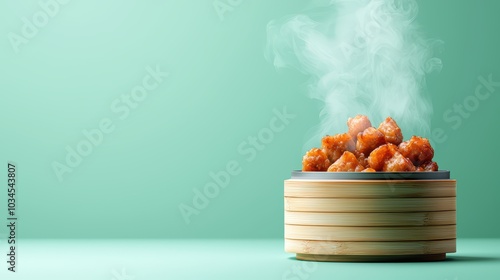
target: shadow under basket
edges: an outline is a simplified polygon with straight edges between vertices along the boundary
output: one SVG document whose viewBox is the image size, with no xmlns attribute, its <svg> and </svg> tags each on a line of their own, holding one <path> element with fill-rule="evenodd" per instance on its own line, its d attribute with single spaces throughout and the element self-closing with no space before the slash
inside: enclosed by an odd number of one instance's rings
<svg viewBox="0 0 500 280">
<path fill-rule="evenodd" d="M 433 261 L 444 260 L 447 253 L 456 252 L 456 180 L 450 179 L 450 171 L 424 172 L 309 172 L 293 171 L 291 179 L 284 181 L 285 229 L 285 251 L 296 254 L 296 259 L 312 261 L 357 261 L 361 262 L 380 261 Z"/>
</svg>

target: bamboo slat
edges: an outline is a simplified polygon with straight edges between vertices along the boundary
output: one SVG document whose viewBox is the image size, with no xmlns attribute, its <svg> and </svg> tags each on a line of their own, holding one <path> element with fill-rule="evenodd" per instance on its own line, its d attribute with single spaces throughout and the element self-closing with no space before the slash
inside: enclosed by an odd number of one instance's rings
<svg viewBox="0 0 500 280">
<path fill-rule="evenodd" d="M 288 197 L 296 197 L 349 198 L 385 198 L 408 197 L 456 197 L 456 180 L 415 180 L 411 181 L 399 180 L 327 180 L 329 181 L 291 179 L 284 182 L 284 194 Z"/>
<path fill-rule="evenodd" d="M 317 212 L 345 212 L 349 213 L 358 212 L 422 212 L 445 211 L 452 211 L 456 210 L 456 197 L 426 198 L 379 198 L 371 199 L 363 198 L 359 199 L 355 198 L 311 198 L 289 197 L 285 197 L 285 211 Z"/>
<path fill-rule="evenodd" d="M 329 241 L 420 241 L 431 240 L 456 239 L 456 225 L 428 226 L 406 227 L 345 227 L 323 226 L 285 225 L 285 238 L 290 239 Z"/>
<path fill-rule="evenodd" d="M 288 252 L 300 254 L 338 255 L 409 255 L 430 254 L 451 253 L 456 251 L 456 239 L 443 240 L 423 241 L 377 242 L 363 242 L 341 241 L 326 241 L 304 240 L 285 239 L 285 251 Z"/>
</svg>

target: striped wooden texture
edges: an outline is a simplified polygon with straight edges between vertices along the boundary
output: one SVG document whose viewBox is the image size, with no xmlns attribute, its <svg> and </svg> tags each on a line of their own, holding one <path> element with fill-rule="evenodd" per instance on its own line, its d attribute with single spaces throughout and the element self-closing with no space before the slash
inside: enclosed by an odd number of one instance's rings
<svg viewBox="0 0 500 280">
<path fill-rule="evenodd" d="M 368 242 L 336 241 L 295 240 L 293 239 L 285 239 L 285 251 L 306 254 L 333 255 L 406 255 L 429 254 L 437 254 L 456 251 L 456 239 L 424 241 L 412 241 L 376 242 L 372 241 Z"/>
<path fill-rule="evenodd" d="M 433 260 L 442 259 L 445 253 L 456 252 L 456 180 L 415 180 L 411 181 L 397 180 L 388 181 L 380 180 L 299 180 L 285 180 L 285 251 L 298 254 L 296 258 L 328 261 L 357 260 L 397 259 L 398 255 L 410 258 L 424 256 L 424 259 Z"/>
<path fill-rule="evenodd" d="M 298 212 L 286 211 L 285 218 L 285 224 L 292 225 L 307 225 L 330 226 L 416 226 L 447 225 L 456 225 L 456 211 L 422 212 L 392 213 L 367 213 L 311 212 Z"/>
</svg>

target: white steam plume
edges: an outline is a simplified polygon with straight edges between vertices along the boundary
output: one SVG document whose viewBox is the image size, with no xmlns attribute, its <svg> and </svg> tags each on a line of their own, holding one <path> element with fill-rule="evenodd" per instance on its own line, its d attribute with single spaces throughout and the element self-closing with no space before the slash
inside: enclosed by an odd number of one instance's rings
<svg viewBox="0 0 500 280">
<path fill-rule="evenodd" d="M 417 2 L 409 0 L 334 0 L 310 13 L 297 15 L 278 21 L 273 21 L 268 24 L 268 59 L 272 60 L 276 67 L 293 67 L 311 76 L 312 79 L 309 90 L 310 97 L 325 103 L 320 115 L 321 122 L 312 139 L 307 143 L 308 147 L 317 146 L 321 136 L 346 131 L 346 120 L 358 114 L 368 115 L 375 127 L 388 116 L 393 117 L 402 128 L 406 139 L 414 134 L 428 137 L 430 129 L 430 119 L 432 112 L 432 105 L 425 91 L 425 74 L 442 69 L 441 59 L 433 57 L 433 50 L 441 42 L 424 38 L 415 20 L 418 10 Z"/>
</svg>

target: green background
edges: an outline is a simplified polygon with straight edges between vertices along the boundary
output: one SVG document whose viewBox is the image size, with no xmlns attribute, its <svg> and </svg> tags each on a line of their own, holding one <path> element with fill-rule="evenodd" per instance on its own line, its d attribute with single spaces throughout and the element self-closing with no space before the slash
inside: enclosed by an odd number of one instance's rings
<svg viewBox="0 0 500 280">
<path fill-rule="evenodd" d="M 0 84 L 1 88 L 0 115 L 1 138 L 0 145 L 1 178 L 6 178 L 6 163 L 11 160 L 18 165 L 18 235 L 22 238 L 278 238 L 283 237 L 283 180 L 289 178 L 291 170 L 299 168 L 310 128 L 317 124 L 320 104 L 306 97 L 307 77 L 292 70 L 276 71 L 264 57 L 266 41 L 266 25 L 271 20 L 302 11 L 311 4 L 305 1 L 243 1 L 219 18 L 211 1 L 73 1 L 60 7 L 60 11 L 15 53 L 8 38 L 9 32 L 21 33 L 22 17 L 31 18 L 40 8 L 36 1 L 0 1 Z M 454 130 L 443 118 L 443 113 L 473 95 L 480 76 L 492 75 L 494 81 L 500 81 L 499 59 L 500 41 L 498 33 L 500 1 L 476 1 L 420 1 L 419 22 L 428 35 L 444 40 L 443 71 L 427 79 L 434 106 L 432 128 L 443 128 L 447 141 L 435 144 L 436 160 L 442 169 L 450 170 L 458 183 L 458 237 L 500 237 L 500 225 L 495 218 L 500 209 L 498 178 L 498 135 L 500 87 Z M 55 161 L 64 163 L 66 145 L 74 147 L 84 138 L 81 130 L 97 128 L 103 118 L 112 118 L 115 129 L 70 173 L 60 183 L 51 165 Z M 241 173 L 232 177 L 227 187 L 186 224 L 179 210 L 179 204 L 192 204 L 193 188 L 202 189 L 211 179 L 208 173 L 223 170 L 232 159 L 240 163 Z M 147 66 L 157 66 L 171 75 L 122 121 L 110 109 L 110 103 L 143 82 Z M 283 109 L 297 116 L 250 161 L 236 149 L 240 144 L 269 125 L 274 109 Z M 0 196 L 0 219 L 6 216 L 6 185 Z M 0 235 L 6 235 L 6 227 L 1 227 Z"/>
</svg>

